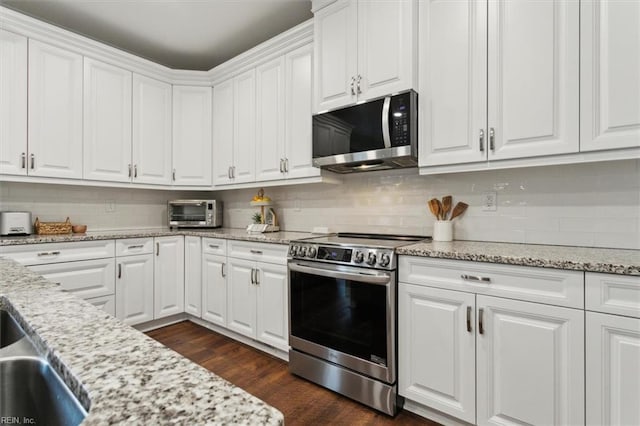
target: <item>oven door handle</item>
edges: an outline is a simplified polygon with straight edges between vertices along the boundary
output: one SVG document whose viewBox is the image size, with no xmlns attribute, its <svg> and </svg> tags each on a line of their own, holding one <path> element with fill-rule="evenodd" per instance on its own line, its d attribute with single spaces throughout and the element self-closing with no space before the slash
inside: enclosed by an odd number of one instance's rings
<svg viewBox="0 0 640 426">
<path fill-rule="evenodd" d="M 390 275 L 385 273 L 365 273 L 347 272 L 306 266 L 296 263 L 289 263 L 289 270 L 293 271 L 328 277 L 340 279 L 346 279 L 370 284 L 385 285 L 389 284 L 391 280 Z"/>
</svg>

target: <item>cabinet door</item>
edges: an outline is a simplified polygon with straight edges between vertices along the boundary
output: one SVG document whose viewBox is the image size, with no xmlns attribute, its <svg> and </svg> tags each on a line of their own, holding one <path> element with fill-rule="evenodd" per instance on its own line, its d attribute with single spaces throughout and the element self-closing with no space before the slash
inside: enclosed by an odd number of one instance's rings
<svg viewBox="0 0 640 426">
<path fill-rule="evenodd" d="M 398 337 L 399 369 L 398 383 L 400 395 L 471 423 L 475 423 L 475 328 L 474 324 L 475 308 L 475 296 L 470 293 L 438 289 L 401 283 L 399 289 L 399 309 Z"/>
<path fill-rule="evenodd" d="M 171 183 L 172 155 L 172 85 L 137 74 L 133 74 L 133 152 L 132 157 L 134 170 L 133 175 L 133 181 L 138 183 L 157 184 L 167 185 Z"/>
<path fill-rule="evenodd" d="M 429 0 L 420 3 L 420 47 L 419 60 L 420 66 L 419 111 L 420 115 L 419 164 L 425 166 L 486 161 L 488 144 L 486 132 L 487 100 L 487 47 L 487 0 L 450 1 L 446 0 Z"/>
<path fill-rule="evenodd" d="M 279 57 L 256 68 L 256 151 L 256 181 L 264 181 L 284 178 L 284 145 L 285 141 L 284 132 L 285 93 L 284 89 L 285 83 L 284 76 L 285 70 L 284 57 Z"/>
<path fill-rule="evenodd" d="M 154 238 L 156 247 L 154 267 L 154 319 L 158 319 L 164 317 L 184 312 L 184 236 L 170 236 Z"/>
<path fill-rule="evenodd" d="M 133 325 L 153 320 L 154 310 L 154 259 L 153 255 L 139 255 L 135 256 L 116 258 L 116 317 L 121 320 L 126 324 Z"/>
<path fill-rule="evenodd" d="M 370 99 L 413 88 L 417 69 L 416 63 L 417 33 L 417 14 L 418 2 L 414 0 L 385 0 L 381 1 L 358 1 L 357 21 L 358 35 L 358 75 L 356 84 L 359 100 Z"/>
<path fill-rule="evenodd" d="M 477 425 L 514 423 L 548 425 L 571 425 L 584 424 L 584 311 L 580 310 L 478 295 L 476 300 L 478 309 L 477 344 Z"/>
<path fill-rule="evenodd" d="M 489 160 L 578 152 L 579 107 L 579 2 L 570 0 L 539 1 L 535 0 L 510 1 L 500 0 L 489 3 L 488 16 L 488 116 L 489 140 L 493 129 L 494 149 L 489 149 Z"/>
<path fill-rule="evenodd" d="M 285 159 L 286 178 L 295 178 L 320 176 L 320 169 L 312 166 L 312 78 L 313 44 L 308 44 L 288 53 L 285 57 Z"/>
<path fill-rule="evenodd" d="M 286 266 L 263 263 L 258 263 L 257 280 L 257 339 L 269 345 L 285 351 L 289 351 L 288 310 L 288 275 Z"/>
<path fill-rule="evenodd" d="M 251 182 L 255 181 L 255 163 L 256 135 L 255 118 L 256 110 L 255 95 L 256 91 L 255 82 L 255 70 L 252 69 L 234 78 L 234 120 L 233 169 L 232 173 L 233 183 L 238 183 Z"/>
<path fill-rule="evenodd" d="M 233 78 L 214 86 L 213 91 L 213 177 L 214 185 L 228 184 L 232 182 L 230 169 L 233 164 L 234 126 L 234 89 Z"/>
<path fill-rule="evenodd" d="M 202 318 L 206 321 L 226 327 L 227 325 L 227 289 L 226 266 L 226 257 L 204 253 L 202 263 Z"/>
<path fill-rule="evenodd" d="M 314 50 L 315 54 L 314 71 L 314 113 L 344 106 L 356 102 L 355 79 L 357 72 L 357 0 L 339 0 L 334 3 L 318 11 L 314 16 Z"/>
<path fill-rule="evenodd" d="M 0 173 L 9 174 L 26 175 L 27 137 L 27 51 L 28 42 L 26 37 L 0 29 Z"/>
<path fill-rule="evenodd" d="M 173 162 L 174 184 L 179 185 L 211 186 L 211 170 L 212 156 L 211 150 L 212 128 L 211 124 L 212 96 L 210 87 L 173 86 Z"/>
<path fill-rule="evenodd" d="M 185 253 L 184 251 L 185 265 L 184 273 L 185 299 L 184 307 L 185 312 L 201 318 L 202 299 L 201 295 L 202 283 L 202 245 L 200 237 L 189 236 L 185 236 Z"/>
<path fill-rule="evenodd" d="M 115 292 L 115 262 L 113 258 L 104 259 L 87 260 L 72 262 L 54 263 L 42 265 L 35 265 L 28 268 L 41 275 L 48 280 L 58 284 L 62 290 L 73 293 L 80 298 L 87 299 L 96 297 L 113 295 Z"/>
<path fill-rule="evenodd" d="M 84 65 L 84 179 L 123 182 L 130 182 L 132 174 L 131 153 L 131 113 L 132 91 L 132 75 L 129 71 L 85 57 Z"/>
<path fill-rule="evenodd" d="M 227 322 L 229 329 L 252 338 L 256 338 L 256 290 L 253 281 L 255 266 L 255 262 L 240 259 L 228 258 L 227 297 L 228 318 Z"/>
<path fill-rule="evenodd" d="M 580 119 L 581 123 L 580 147 L 581 151 L 589 151 L 640 146 L 640 3 L 636 1 L 614 0 L 581 0 L 581 66 L 580 87 L 581 109 Z"/>
<path fill-rule="evenodd" d="M 83 172 L 82 112 L 83 57 L 78 54 L 33 40 L 29 40 L 29 69 L 28 76 L 29 86 L 28 129 L 29 151 L 29 175 L 81 179 Z"/>
<path fill-rule="evenodd" d="M 640 319 L 589 312 L 586 312 L 586 424 L 591 425 L 636 425 L 640 424 L 640 362 Z"/>
</svg>

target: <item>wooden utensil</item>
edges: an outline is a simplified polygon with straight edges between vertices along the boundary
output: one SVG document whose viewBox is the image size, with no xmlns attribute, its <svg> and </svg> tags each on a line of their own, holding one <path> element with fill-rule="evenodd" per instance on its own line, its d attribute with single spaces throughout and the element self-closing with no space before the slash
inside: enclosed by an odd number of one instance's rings
<svg viewBox="0 0 640 426">
<path fill-rule="evenodd" d="M 449 195 L 442 198 L 442 218 L 443 220 L 447 220 L 447 216 L 450 210 L 451 210 L 452 202 L 452 197 L 453 196 Z"/>
<path fill-rule="evenodd" d="M 466 210 L 468 206 L 466 203 L 462 202 L 458 202 L 455 206 L 452 212 L 451 216 L 451 220 L 463 214 Z"/>
<path fill-rule="evenodd" d="M 440 211 L 440 205 L 439 200 L 438 200 L 434 198 L 428 201 L 428 203 L 429 209 L 436 218 L 437 219 L 439 219 Z"/>
<path fill-rule="evenodd" d="M 443 207 L 441 201 L 438 199 L 436 199 L 436 202 L 438 206 L 439 215 L 437 217 L 438 220 L 443 220 Z"/>
</svg>

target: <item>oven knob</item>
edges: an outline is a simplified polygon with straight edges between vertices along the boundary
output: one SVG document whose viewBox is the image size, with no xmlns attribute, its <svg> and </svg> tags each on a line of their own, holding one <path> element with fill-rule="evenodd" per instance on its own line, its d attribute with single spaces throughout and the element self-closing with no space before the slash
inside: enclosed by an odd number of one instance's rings
<svg viewBox="0 0 640 426">
<path fill-rule="evenodd" d="M 307 247 L 303 246 L 301 247 L 300 248 L 299 253 L 300 257 L 305 257 L 307 252 Z"/>
<path fill-rule="evenodd" d="M 380 266 L 385 267 L 389 265 L 391 259 L 389 255 L 385 253 L 384 252 L 381 256 L 379 263 Z"/>
<path fill-rule="evenodd" d="M 355 254 L 354 258 L 354 262 L 357 263 L 362 263 L 364 259 L 364 255 L 362 252 L 358 251 Z"/>
<path fill-rule="evenodd" d="M 367 257 L 366 263 L 371 266 L 375 265 L 376 261 L 376 257 L 375 253 L 371 252 L 370 251 Z"/>
<path fill-rule="evenodd" d="M 316 254 L 316 248 L 312 246 L 311 248 L 310 246 L 307 252 L 307 257 L 312 258 L 314 258 Z"/>
<path fill-rule="evenodd" d="M 290 247 L 290 255 L 292 256 L 296 256 L 298 251 L 298 246 L 294 245 Z"/>
</svg>

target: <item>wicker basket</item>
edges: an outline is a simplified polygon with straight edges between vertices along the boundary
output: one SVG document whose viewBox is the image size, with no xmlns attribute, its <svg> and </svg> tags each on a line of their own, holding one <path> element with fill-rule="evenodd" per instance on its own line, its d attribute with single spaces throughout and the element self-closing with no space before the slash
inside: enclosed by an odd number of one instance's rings
<svg viewBox="0 0 640 426">
<path fill-rule="evenodd" d="M 34 225 L 35 230 L 36 234 L 41 235 L 49 235 L 68 234 L 72 234 L 72 225 L 68 216 L 65 222 L 40 222 L 37 216 Z"/>
</svg>

